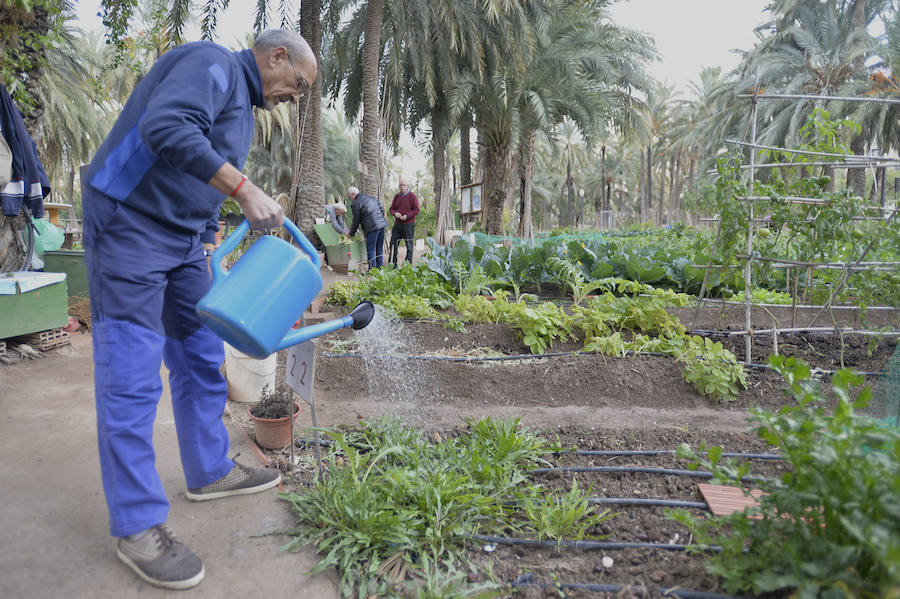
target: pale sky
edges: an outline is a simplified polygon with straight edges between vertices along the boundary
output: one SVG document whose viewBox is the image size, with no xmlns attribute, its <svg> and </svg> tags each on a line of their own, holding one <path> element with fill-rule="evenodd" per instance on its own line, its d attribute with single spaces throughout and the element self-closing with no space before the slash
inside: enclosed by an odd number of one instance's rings
<svg viewBox="0 0 900 599">
<path fill-rule="evenodd" d="M 622 0 L 610 8 L 613 21 L 618 25 L 647 33 L 655 38 L 662 62 L 650 65 L 650 71 L 658 80 L 674 84 L 679 91 L 687 92 L 689 82 L 698 80 L 701 68 L 705 66 L 721 66 L 724 73 L 738 65 L 739 56 L 729 51 L 736 48 L 748 51 L 755 43 L 754 28 L 766 20 L 763 10 L 770 0 Z"/>
<path fill-rule="evenodd" d="M 755 44 L 754 28 L 765 20 L 763 9 L 769 0 L 622 0 L 609 7 L 614 22 L 618 25 L 645 32 L 655 38 L 662 61 L 650 65 L 649 70 L 654 77 L 675 86 L 677 90 L 687 95 L 689 82 L 698 80 L 700 69 L 705 66 L 721 66 L 726 72 L 738 65 L 738 56 L 729 50 L 736 48 L 749 50 Z M 255 2 L 232 0 L 229 9 L 219 17 L 217 42 L 232 48 L 253 27 Z M 79 25 L 84 29 L 102 30 L 98 0 L 78 0 Z M 414 149 L 404 133 L 403 145 L 410 150 L 406 157 L 411 163 L 407 170 L 428 168 L 423 155 Z M 199 27 L 187 33 L 187 39 L 199 39 Z"/>
<path fill-rule="evenodd" d="M 610 11 L 615 24 L 645 32 L 655 38 L 663 60 L 650 66 L 650 71 L 657 79 L 673 84 L 682 92 L 687 92 L 689 82 L 697 80 L 700 69 L 704 66 L 721 66 L 725 72 L 738 65 L 738 56 L 728 51 L 735 48 L 751 49 L 755 41 L 753 29 L 764 21 L 763 9 L 769 0 L 621 0 L 611 6 Z M 256 3 L 238 0 L 231 0 L 229 9 L 219 17 L 219 43 L 231 47 L 252 28 Z M 98 30 L 102 29 L 100 20 L 96 15 L 99 9 L 99 0 L 78 0 L 77 5 L 81 28 Z M 199 39 L 199 28 L 188 34 L 188 39 Z"/>
</svg>

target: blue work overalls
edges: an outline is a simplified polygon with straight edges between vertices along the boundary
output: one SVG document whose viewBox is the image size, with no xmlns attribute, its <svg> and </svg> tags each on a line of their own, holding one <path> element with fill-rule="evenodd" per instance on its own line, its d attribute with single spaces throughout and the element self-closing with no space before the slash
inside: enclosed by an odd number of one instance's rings
<svg viewBox="0 0 900 599">
<path fill-rule="evenodd" d="M 219 369 L 224 359 L 223 342 L 202 323 L 193 308 L 211 284 L 198 233 L 178 233 L 125 205 L 99 196 L 84 206 L 86 227 L 101 213 L 106 221 L 86 248 L 85 256 L 89 280 L 93 333 L 98 441 L 104 489 L 110 514 L 110 532 L 118 538 L 166 521 L 169 504 L 156 468 L 153 441 L 153 427 L 162 385 L 159 373 L 162 358 L 168 368 L 173 410 L 183 470 L 188 488 L 198 488 L 221 478 L 231 470 L 233 463 L 227 456 L 230 440 L 222 418 L 227 395 L 227 384 Z"/>
<path fill-rule="evenodd" d="M 229 438 L 222 419 L 228 388 L 219 370 L 224 358 L 223 343 L 199 320 L 194 307 L 211 285 L 200 240 L 211 242 L 222 194 L 207 184 L 226 161 L 241 169 L 253 135 L 253 106 L 265 105 L 259 69 L 251 49 L 233 52 L 210 42 L 193 42 L 165 52 L 138 84 L 82 178 L 85 246 L 92 313 L 98 438 L 103 484 L 109 510 L 111 535 L 125 536 L 166 521 L 169 506 L 156 468 L 152 437 L 155 415 L 162 388 L 159 372 L 163 358 L 168 369 L 181 460 L 188 488 L 200 488 L 226 475 L 234 465 L 228 458 Z"/>
</svg>

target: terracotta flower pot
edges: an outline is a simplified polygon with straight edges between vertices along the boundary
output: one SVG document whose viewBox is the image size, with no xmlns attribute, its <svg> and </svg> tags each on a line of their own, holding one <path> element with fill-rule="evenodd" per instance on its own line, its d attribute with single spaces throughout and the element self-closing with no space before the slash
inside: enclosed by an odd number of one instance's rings
<svg viewBox="0 0 900 599">
<path fill-rule="evenodd" d="M 274 419 L 264 418 L 260 418 L 254 415 L 251 408 L 249 415 L 254 424 L 257 442 L 262 447 L 268 449 L 281 449 L 288 445 L 291 441 L 291 423 L 288 417 Z M 300 413 L 300 407 L 298 403 L 293 402 L 294 410 L 293 419 L 296 421 Z"/>
</svg>

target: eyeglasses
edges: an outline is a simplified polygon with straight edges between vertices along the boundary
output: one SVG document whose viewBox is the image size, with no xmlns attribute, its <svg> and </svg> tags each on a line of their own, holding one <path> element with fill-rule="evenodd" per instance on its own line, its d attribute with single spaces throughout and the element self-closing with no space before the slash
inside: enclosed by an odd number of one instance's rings
<svg viewBox="0 0 900 599">
<path fill-rule="evenodd" d="M 306 94 L 309 91 L 310 85 L 304 78 L 296 67 L 290 54 L 287 54 L 288 60 L 292 68 L 297 76 L 299 81 L 296 87 L 300 98 L 301 100 Z"/>
</svg>

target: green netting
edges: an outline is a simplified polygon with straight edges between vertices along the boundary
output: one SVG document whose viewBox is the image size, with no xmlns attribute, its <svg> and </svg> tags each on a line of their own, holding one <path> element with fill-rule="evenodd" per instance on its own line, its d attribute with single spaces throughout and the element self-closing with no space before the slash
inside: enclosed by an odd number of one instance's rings
<svg viewBox="0 0 900 599">
<path fill-rule="evenodd" d="M 883 420 L 895 426 L 900 426 L 900 344 L 899 342 L 893 356 L 888 360 L 883 373 L 875 385 L 873 397 L 869 412 L 873 416 Z"/>
</svg>

